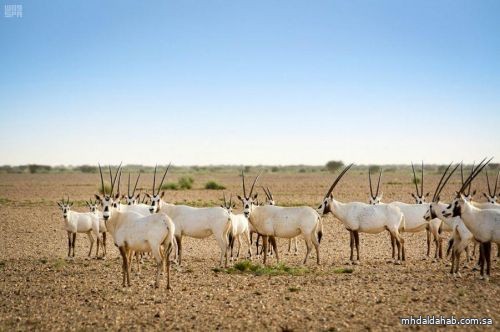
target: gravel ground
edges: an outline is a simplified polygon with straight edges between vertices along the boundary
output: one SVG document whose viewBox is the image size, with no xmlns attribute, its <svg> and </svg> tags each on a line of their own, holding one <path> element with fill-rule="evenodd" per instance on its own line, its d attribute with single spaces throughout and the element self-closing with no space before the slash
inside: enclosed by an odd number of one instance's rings
<svg viewBox="0 0 500 332">
<path fill-rule="evenodd" d="M 54 202 L 66 193 L 79 205 L 75 210 L 84 211 L 79 201 L 89 198 L 97 187 L 98 175 L 72 174 L 9 175 L 0 173 L 0 230 L 3 235 L 0 246 L 0 330 L 165 329 L 191 330 L 367 330 L 404 329 L 398 318 L 411 315 L 436 315 L 462 317 L 491 317 L 494 321 L 493 329 L 500 329 L 500 308 L 499 304 L 500 268 L 498 259 L 493 262 L 491 280 L 487 283 L 479 280 L 477 272 L 471 271 L 472 263 L 462 270 L 462 277 L 454 279 L 448 275 L 449 261 L 425 260 L 425 233 L 405 234 L 407 261 L 400 266 L 386 263 L 390 253 L 389 234 L 370 235 L 361 234 L 361 265 L 347 266 L 349 251 L 349 233 L 330 215 L 324 219 L 324 237 L 321 245 L 322 263 L 317 267 L 314 254 L 307 264 L 308 272 L 303 275 L 262 276 L 216 272 L 219 252 L 214 239 L 197 240 L 185 238 L 183 267 L 174 267 L 171 278 L 173 290 L 169 292 L 163 279 L 159 289 L 153 289 L 155 265 L 146 259 L 141 273 L 131 272 L 132 288 L 121 288 L 121 262 L 110 238 L 108 242 L 108 257 L 104 260 L 86 259 L 89 245 L 85 236 L 77 235 L 76 259 L 66 260 L 67 236 L 63 228 L 61 215 Z M 261 180 L 272 188 L 279 204 L 303 204 L 317 206 L 333 175 L 319 174 L 266 174 Z M 335 192 L 340 200 L 367 200 L 366 174 L 352 171 L 341 183 Z M 410 202 L 408 192 L 412 190 L 409 174 L 386 174 L 383 180 L 394 184 L 383 185 L 384 197 L 389 201 L 396 199 Z M 219 204 L 220 192 L 196 189 L 187 191 L 167 192 L 168 199 L 175 202 L 187 202 L 198 205 Z M 239 177 L 233 174 L 195 174 L 195 185 L 200 187 L 210 178 L 228 186 L 227 191 L 240 192 Z M 279 240 L 282 261 L 289 266 L 300 266 L 305 250 L 303 242 L 299 242 L 299 255 L 287 254 L 287 241 Z M 151 178 L 143 175 L 140 186 L 150 185 Z M 429 191 L 439 175 L 429 176 Z M 456 187 L 456 180 L 446 189 L 448 196 Z M 353 268 L 352 273 L 341 273 L 343 268 Z M 466 329 L 485 330 L 480 326 L 470 326 Z"/>
</svg>

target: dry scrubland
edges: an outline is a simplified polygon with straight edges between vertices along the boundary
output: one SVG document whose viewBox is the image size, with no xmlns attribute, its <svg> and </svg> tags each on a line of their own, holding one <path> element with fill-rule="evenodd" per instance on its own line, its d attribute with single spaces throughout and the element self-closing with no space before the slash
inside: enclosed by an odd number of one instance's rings
<svg viewBox="0 0 500 332">
<path fill-rule="evenodd" d="M 307 271 L 301 275 L 267 276 L 219 272 L 212 270 L 217 266 L 219 251 L 213 239 L 202 240 L 184 239 L 185 259 L 181 268 L 176 268 L 172 274 L 173 292 L 166 292 L 164 281 L 159 289 L 153 289 L 154 265 L 147 261 L 141 274 L 131 273 L 132 288 L 121 288 L 121 265 L 117 251 L 109 240 L 107 260 L 87 260 L 88 242 L 84 236 L 78 234 L 75 260 L 65 260 L 67 249 L 67 236 L 62 227 L 62 217 L 55 203 L 65 192 L 76 202 L 76 210 L 84 211 L 83 201 L 97 190 L 98 174 L 0 174 L 0 330 L 25 329 L 57 330 L 106 329 L 169 329 L 278 330 L 285 329 L 302 330 L 401 329 L 398 317 L 410 315 L 438 315 L 464 317 L 493 317 L 495 330 L 500 328 L 499 298 L 500 264 L 494 260 L 491 282 L 487 283 L 478 280 L 478 275 L 469 269 L 462 270 L 463 278 L 455 280 L 448 275 L 448 262 L 424 261 L 425 233 L 406 235 L 407 261 L 399 267 L 385 262 L 391 253 L 388 234 L 372 235 L 361 234 L 361 264 L 350 273 L 346 273 L 349 250 L 348 232 L 330 215 L 324 219 L 324 237 L 321 245 L 322 263 L 316 267 L 314 255 L 307 265 Z M 333 176 L 327 173 L 301 173 L 297 174 L 267 173 L 260 182 L 271 187 L 279 204 L 293 205 L 297 204 L 318 205 Z M 228 192 L 241 193 L 240 177 L 236 174 L 195 174 L 190 174 L 195 180 L 193 190 L 167 192 L 167 200 L 198 205 L 217 205 L 222 192 L 199 189 L 209 180 L 214 180 L 226 186 Z M 367 174 L 354 170 L 347 174 L 334 193 L 339 200 L 367 200 Z M 385 173 L 382 188 L 386 202 L 396 199 L 410 202 L 409 192 L 413 190 L 410 173 Z M 283 261 L 289 266 L 299 266 L 305 250 L 301 242 L 298 256 L 285 254 L 287 242 L 282 239 L 279 243 Z M 425 178 L 426 192 L 433 190 L 439 175 L 429 173 Z M 444 198 L 459 186 L 455 177 L 445 190 Z M 139 186 L 149 188 L 153 176 L 144 174 Z M 485 189 L 484 176 L 479 176 L 477 189 Z M 180 175 L 173 173 L 169 181 Z"/>
</svg>

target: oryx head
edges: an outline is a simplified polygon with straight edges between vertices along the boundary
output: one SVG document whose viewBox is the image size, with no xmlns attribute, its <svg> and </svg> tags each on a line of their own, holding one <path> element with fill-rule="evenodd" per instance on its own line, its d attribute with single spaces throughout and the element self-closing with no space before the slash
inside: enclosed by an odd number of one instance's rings
<svg viewBox="0 0 500 332">
<path fill-rule="evenodd" d="M 98 208 L 98 202 L 97 200 L 93 201 L 92 202 L 92 198 L 90 198 L 89 201 L 87 201 L 85 202 L 88 207 L 89 207 L 91 213 L 92 212 L 96 212 Z"/>
<path fill-rule="evenodd" d="M 494 190 L 492 192 L 491 189 L 488 174 L 487 170 L 485 171 L 487 180 L 488 190 L 488 194 L 487 194 L 483 192 L 483 194 L 486 198 L 488 202 L 488 203 L 495 204 L 497 203 L 497 188 L 498 180 L 500 172 L 500 168 L 497 173 L 496 179 L 495 182 Z"/>
<path fill-rule="evenodd" d="M 271 205 L 273 206 L 275 205 L 275 201 L 271 191 L 270 191 L 269 187 L 264 188 L 262 185 L 262 188 L 266 196 L 266 202 L 263 204 L 267 205 Z"/>
<path fill-rule="evenodd" d="M 65 220 L 68 218 L 68 215 L 72 206 L 73 206 L 73 202 L 70 202 L 69 199 L 69 195 L 65 203 L 64 198 L 61 199 L 61 202 L 57 202 L 58 205 L 63 213 L 63 216 Z"/>
<path fill-rule="evenodd" d="M 232 201 L 232 194 L 230 194 L 230 198 L 228 202 L 226 199 L 225 192 L 223 192 L 223 200 L 224 204 L 220 206 L 225 209 L 230 213 L 232 213 L 232 210 L 236 208 L 235 202 L 234 204 Z"/>
<path fill-rule="evenodd" d="M 243 195 L 243 197 L 242 197 L 238 195 L 238 199 L 242 202 L 243 206 L 243 211 L 244 215 L 248 218 L 253 209 L 254 206 L 257 205 L 257 199 L 258 193 L 256 193 L 252 198 L 252 192 L 253 194 L 254 187 L 258 179 L 262 173 L 262 171 L 258 174 L 254 180 L 249 193 L 248 192 L 248 196 L 246 192 L 245 181 L 244 171 L 241 172 L 242 177 Z"/>
<path fill-rule="evenodd" d="M 490 158 L 487 162 L 485 157 L 479 164 L 471 173 L 468 178 L 464 181 L 461 188 L 457 191 L 457 195 L 449 205 L 442 211 L 442 215 L 447 218 L 461 216 L 465 204 L 469 204 L 467 198 L 464 194 L 465 190 L 470 187 L 471 183 L 484 168 L 493 158 Z"/>
<path fill-rule="evenodd" d="M 429 192 L 424 195 L 423 193 L 424 173 L 424 165 L 422 160 L 421 171 L 420 188 L 420 192 L 417 183 L 418 182 L 415 171 L 413 163 L 411 163 L 413 174 L 413 180 L 415 187 L 416 193 L 410 193 L 411 196 L 415 199 L 415 203 L 418 204 L 423 204 L 426 202 L 426 198 L 428 197 L 430 193 Z"/>
<path fill-rule="evenodd" d="M 147 193 L 146 192 L 147 197 L 151 200 L 151 204 L 149 209 L 151 213 L 155 213 L 160 211 L 160 204 L 161 200 L 164 196 L 165 192 L 161 190 L 164 180 L 167 174 L 171 164 L 171 162 L 166 169 L 161 181 L 157 189 L 156 191 L 156 182 L 157 165 L 155 166 L 154 173 L 153 185 L 152 189 L 152 193 L 151 195 Z"/>
<path fill-rule="evenodd" d="M 467 201 L 472 202 L 473 198 L 473 197 L 476 193 L 476 190 L 473 190 L 471 194 L 471 184 L 470 182 L 466 189 L 464 189 L 463 193 L 462 193 Z M 461 178 L 462 186 L 464 183 L 464 177 L 463 166 L 462 163 L 460 166 Z M 475 167 L 475 162 L 474 162 L 471 169 L 471 175 L 474 171 Z M 458 198 L 460 196 L 458 192 L 456 193 Z"/>
<path fill-rule="evenodd" d="M 382 172 L 382 168 L 380 168 L 376 191 L 374 195 L 373 191 L 371 177 L 371 170 L 369 167 L 368 169 L 370 192 L 369 204 L 374 205 L 380 204 L 381 201 L 383 196 L 382 192 L 379 196 L 379 188 L 381 177 Z"/>
<path fill-rule="evenodd" d="M 130 192 L 130 174 L 129 172 L 128 176 L 127 195 L 123 195 L 122 198 L 124 198 L 126 200 L 126 204 L 129 205 L 133 205 L 138 204 L 140 196 L 140 194 L 138 194 L 135 196 L 134 197 L 135 193 L 140 176 L 140 173 L 139 173 L 134 187 L 132 192 Z"/>
<path fill-rule="evenodd" d="M 351 163 L 351 164 L 344 168 L 344 169 L 335 180 L 325 195 L 325 196 L 321 204 L 317 209 L 317 211 L 320 215 L 324 215 L 330 212 L 333 212 L 331 207 L 333 198 L 333 194 L 332 193 L 334 189 L 340 180 L 343 176 L 353 165 L 353 163 Z"/>
<path fill-rule="evenodd" d="M 120 177 L 121 171 L 121 162 L 117 169 L 114 177 L 113 178 L 111 168 L 109 165 L 109 172 L 111 185 L 111 189 L 109 193 L 106 192 L 106 189 L 104 184 L 102 170 L 100 164 L 99 165 L 100 176 L 101 178 L 102 197 L 96 194 L 95 193 L 95 198 L 99 201 L 103 209 L 103 217 L 106 222 L 110 217 L 113 209 L 117 208 L 119 201 L 120 195 L 118 191 L 115 195 L 113 194 L 116 180 Z"/>
<path fill-rule="evenodd" d="M 424 216 L 425 220 L 429 221 L 433 219 L 438 218 L 436 212 L 440 207 L 439 203 L 440 197 L 441 192 L 444 187 L 454 172 L 455 172 L 459 165 L 457 164 L 454 168 L 448 175 L 446 178 L 446 176 L 448 171 L 452 165 L 452 163 L 450 163 L 443 173 L 441 178 L 437 186 L 433 196 L 432 201 L 429 205 L 429 207 Z"/>
</svg>

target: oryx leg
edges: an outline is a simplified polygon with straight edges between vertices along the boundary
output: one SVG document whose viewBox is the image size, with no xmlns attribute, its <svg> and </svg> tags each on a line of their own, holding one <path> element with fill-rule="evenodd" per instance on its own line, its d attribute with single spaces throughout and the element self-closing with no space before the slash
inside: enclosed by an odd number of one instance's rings
<svg viewBox="0 0 500 332">
<path fill-rule="evenodd" d="M 102 234 L 103 242 L 102 240 L 103 244 L 102 242 L 103 248 L 103 257 L 105 257 L 107 253 L 106 242 L 106 232 L 103 232 Z"/>
<path fill-rule="evenodd" d="M 356 247 L 357 260 L 359 263 L 360 258 L 359 251 L 359 231 L 355 230 L 357 231 L 353 231 L 354 238 Z"/>
<path fill-rule="evenodd" d="M 350 261 L 352 264 L 353 260 L 354 246 L 354 236 L 352 231 L 350 230 L 348 230 L 350 234 Z"/>
<path fill-rule="evenodd" d="M 71 253 L 72 241 L 72 233 L 69 231 L 67 231 L 68 239 L 68 252 L 67 256 L 70 257 L 71 257 Z"/>
<path fill-rule="evenodd" d="M 89 252 L 88 257 L 91 257 L 91 254 L 94 242 L 94 239 L 90 231 L 88 233 L 87 231 L 87 236 L 89 240 L 90 244 L 90 248 Z"/>
<path fill-rule="evenodd" d="M 76 232 L 74 232 L 72 238 L 73 238 L 72 241 L 72 257 L 75 257 L 75 250 L 76 236 Z"/>
<path fill-rule="evenodd" d="M 177 251 L 178 263 L 179 267 L 181 265 L 182 255 L 182 237 L 181 235 L 177 236 L 176 234 L 175 238 L 177 243 Z"/>
<path fill-rule="evenodd" d="M 122 257 L 122 277 L 123 275 L 122 282 L 122 287 L 126 287 L 127 283 L 126 284 L 127 279 L 128 269 L 128 254 L 125 248 L 126 247 L 121 246 L 123 247 L 119 247 L 119 250 Z"/>
<path fill-rule="evenodd" d="M 156 275 L 155 286 L 153 287 L 158 288 L 159 286 L 159 281 L 161 272 L 163 265 L 163 258 L 160 252 L 160 246 L 151 246 L 151 251 L 153 256 L 156 261 L 157 265 Z"/>
<path fill-rule="evenodd" d="M 311 251 L 312 243 L 311 238 L 305 235 L 304 234 L 304 238 L 306 245 L 306 253 L 303 264 L 307 264 L 306 263 Z"/>
<path fill-rule="evenodd" d="M 426 256 L 428 257 L 430 256 L 431 244 L 431 232 L 429 226 L 426 227 L 427 244 L 427 252 Z"/>
<path fill-rule="evenodd" d="M 279 257 L 278 253 L 277 246 L 276 238 L 273 236 L 272 235 L 269 239 L 276 256 L 277 263 L 279 263 Z"/>
<path fill-rule="evenodd" d="M 268 237 L 266 236 L 262 236 L 263 242 L 263 247 L 264 253 L 263 264 L 265 265 L 267 261 L 267 253 L 268 241 Z"/>
<path fill-rule="evenodd" d="M 485 255 L 486 271 L 486 275 L 485 279 L 488 281 L 490 276 L 491 262 L 491 249 L 492 247 L 491 242 L 486 242 L 485 245 Z"/>
<path fill-rule="evenodd" d="M 317 236 L 313 235 L 312 238 L 312 244 L 314 245 L 316 253 L 317 261 L 317 265 L 321 264 L 320 263 L 320 255 L 319 246 L 320 244 L 318 239 Z M 295 241 L 297 241 L 297 237 L 295 237 Z"/>
</svg>

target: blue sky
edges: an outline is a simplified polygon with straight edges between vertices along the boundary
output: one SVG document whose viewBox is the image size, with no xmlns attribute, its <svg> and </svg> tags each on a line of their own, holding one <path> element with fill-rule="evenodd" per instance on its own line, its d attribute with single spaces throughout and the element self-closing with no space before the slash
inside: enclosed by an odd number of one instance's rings
<svg viewBox="0 0 500 332">
<path fill-rule="evenodd" d="M 500 157 L 499 130 L 500 120 L 500 1 L 220 1 L 8 1 L 0 0 L 2 14 L 0 18 L 0 164 L 42 163 L 46 164 L 125 163 L 224 164 L 322 164 L 331 159 L 360 163 L 404 163 L 421 160 L 431 163 L 478 160 L 487 155 Z M 4 4 L 23 4 L 23 18 L 8 18 L 3 16 Z"/>
</svg>

